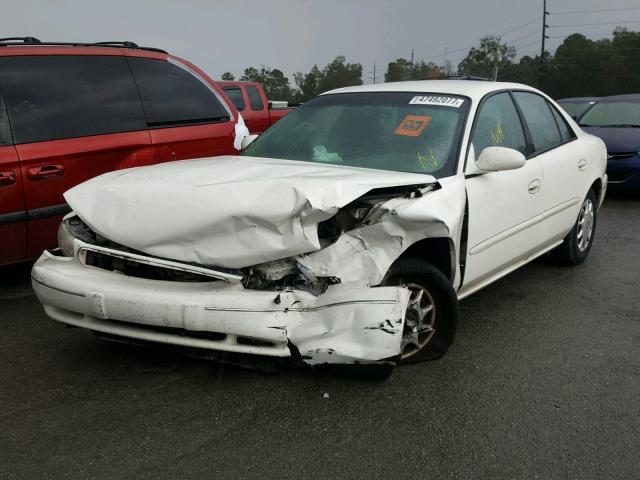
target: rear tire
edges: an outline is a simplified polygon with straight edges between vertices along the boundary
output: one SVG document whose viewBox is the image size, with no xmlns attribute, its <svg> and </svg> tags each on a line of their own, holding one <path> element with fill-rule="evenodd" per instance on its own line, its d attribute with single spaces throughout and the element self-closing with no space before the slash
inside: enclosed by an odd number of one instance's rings
<svg viewBox="0 0 640 480">
<path fill-rule="evenodd" d="M 414 258 L 400 258 L 390 268 L 382 283 L 387 286 L 394 285 L 398 286 L 403 285 L 411 290 L 411 299 L 405 318 L 402 346 L 400 356 L 399 363 L 410 363 L 435 359 L 442 357 L 451 345 L 455 335 L 459 310 L 457 296 L 445 275 L 434 266 L 422 260 Z"/>
<path fill-rule="evenodd" d="M 571 230 L 565 238 L 562 244 L 553 251 L 554 255 L 562 264 L 573 266 L 584 262 L 588 255 L 594 240 L 597 221 L 597 199 L 593 190 L 589 190 L 587 195 L 583 202 L 579 212 L 577 220 Z"/>
</svg>

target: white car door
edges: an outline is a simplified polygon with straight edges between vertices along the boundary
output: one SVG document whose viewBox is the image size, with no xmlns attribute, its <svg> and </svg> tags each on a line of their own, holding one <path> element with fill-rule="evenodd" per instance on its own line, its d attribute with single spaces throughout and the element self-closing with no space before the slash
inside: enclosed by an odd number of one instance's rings
<svg viewBox="0 0 640 480">
<path fill-rule="evenodd" d="M 529 131 L 538 160 L 542 169 L 543 186 L 542 197 L 544 201 L 542 222 L 540 228 L 540 249 L 545 248 L 563 239 L 571 228 L 576 220 L 589 177 L 588 155 L 581 143 L 562 117 L 548 101 L 540 95 L 530 92 L 514 92 L 514 98 L 522 113 L 526 127 Z"/>
<path fill-rule="evenodd" d="M 506 273 L 524 262 L 531 252 L 537 248 L 539 240 L 540 217 L 543 209 L 543 202 L 540 195 L 542 187 L 542 173 L 538 158 L 530 158 L 523 167 L 513 170 L 486 173 L 472 176 L 466 180 L 468 203 L 468 230 L 463 280 L 463 285 L 459 293 L 461 297 Z M 510 94 L 505 91 L 486 98 L 480 106 L 476 118 L 471 140 L 473 148 L 469 150 L 477 155 L 487 146 L 499 146 L 513 148 L 525 154 L 528 150 L 527 141 L 521 121 Z M 476 158 L 467 158 L 467 171 L 471 170 L 468 165 Z"/>
</svg>

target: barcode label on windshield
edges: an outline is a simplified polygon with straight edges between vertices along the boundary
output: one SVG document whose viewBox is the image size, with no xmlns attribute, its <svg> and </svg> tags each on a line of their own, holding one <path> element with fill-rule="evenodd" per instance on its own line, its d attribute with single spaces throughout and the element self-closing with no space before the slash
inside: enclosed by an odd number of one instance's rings
<svg viewBox="0 0 640 480">
<path fill-rule="evenodd" d="M 432 105 L 450 106 L 451 107 L 458 108 L 463 105 L 464 99 L 457 98 L 453 97 L 441 96 L 415 96 L 410 100 L 409 104 Z"/>
</svg>

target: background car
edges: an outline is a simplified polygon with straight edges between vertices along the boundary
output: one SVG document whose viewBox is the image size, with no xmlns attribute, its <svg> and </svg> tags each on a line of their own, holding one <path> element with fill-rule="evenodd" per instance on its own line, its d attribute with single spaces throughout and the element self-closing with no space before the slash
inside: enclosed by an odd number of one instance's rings
<svg viewBox="0 0 640 480">
<path fill-rule="evenodd" d="M 604 97 L 580 117 L 580 124 L 583 129 L 599 137 L 605 142 L 608 152 L 607 170 L 609 187 L 612 192 L 635 194 L 640 193 L 640 94 Z"/>
<path fill-rule="evenodd" d="M 57 229 L 63 214 L 70 211 L 61 194 L 75 185 L 108 171 L 169 161 L 234 153 L 233 136 L 237 110 L 212 79 L 195 65 L 155 48 L 139 47 L 132 42 L 91 44 L 46 43 L 30 37 L 0 40 L 0 266 L 36 257 L 44 249 L 55 246 Z"/>
<path fill-rule="evenodd" d="M 557 102 L 574 120 L 578 120 L 582 114 L 583 114 L 602 97 L 576 97 L 574 98 L 566 98 L 557 100 Z"/>
<path fill-rule="evenodd" d="M 269 101 L 262 85 L 256 82 L 228 81 L 220 81 L 216 82 L 242 115 L 243 119 L 251 134 L 261 134 L 268 128 L 289 113 L 292 109 L 286 101 Z"/>
</svg>

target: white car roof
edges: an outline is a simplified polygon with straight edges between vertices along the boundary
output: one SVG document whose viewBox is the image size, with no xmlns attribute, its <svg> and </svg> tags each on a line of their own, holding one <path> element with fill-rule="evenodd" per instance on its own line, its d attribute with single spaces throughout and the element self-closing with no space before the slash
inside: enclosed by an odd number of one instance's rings
<svg viewBox="0 0 640 480">
<path fill-rule="evenodd" d="M 323 95 L 330 94 L 365 92 L 405 92 L 428 93 L 442 93 L 467 96 L 473 100 L 479 100 L 488 93 L 499 90 L 511 89 L 537 91 L 538 90 L 523 84 L 516 83 L 470 80 L 422 80 L 420 81 L 392 82 L 387 83 L 371 84 L 340 88 L 323 93 Z"/>
</svg>

